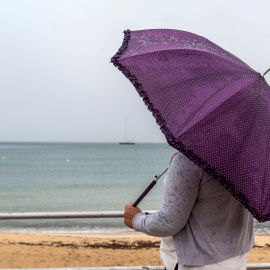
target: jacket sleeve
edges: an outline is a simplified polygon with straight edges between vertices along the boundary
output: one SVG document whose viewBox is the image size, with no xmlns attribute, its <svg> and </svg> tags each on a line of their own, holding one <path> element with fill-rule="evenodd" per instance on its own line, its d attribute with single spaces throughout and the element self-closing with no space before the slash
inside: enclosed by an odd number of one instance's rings
<svg viewBox="0 0 270 270">
<path fill-rule="evenodd" d="M 136 214 L 132 222 L 133 228 L 137 231 L 143 232 L 149 235 L 160 237 L 173 236 L 185 226 L 192 211 L 193 206 L 196 201 L 200 185 L 200 181 L 202 176 L 202 169 L 200 168 L 182 154 L 179 152 L 173 156 L 169 166 L 165 188 L 164 196 L 161 208 L 157 212 L 152 215 L 147 215 L 143 212 Z"/>
</svg>

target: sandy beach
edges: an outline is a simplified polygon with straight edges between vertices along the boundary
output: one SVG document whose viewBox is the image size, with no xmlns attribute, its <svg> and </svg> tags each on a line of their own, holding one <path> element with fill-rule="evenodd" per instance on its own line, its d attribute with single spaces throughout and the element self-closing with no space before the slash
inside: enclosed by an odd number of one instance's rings
<svg viewBox="0 0 270 270">
<path fill-rule="evenodd" d="M 24 234 L 2 233 L 0 236 L 0 268 L 38 268 L 61 267 L 90 267 L 113 266 L 132 266 L 155 265 L 162 265 L 159 252 L 160 238 L 152 237 L 141 234 L 131 235 L 82 235 L 72 234 L 68 235 L 64 234 Z M 248 263 L 263 263 L 270 262 L 270 236 L 256 236 L 256 245 L 249 254 L 248 259 Z"/>
</svg>

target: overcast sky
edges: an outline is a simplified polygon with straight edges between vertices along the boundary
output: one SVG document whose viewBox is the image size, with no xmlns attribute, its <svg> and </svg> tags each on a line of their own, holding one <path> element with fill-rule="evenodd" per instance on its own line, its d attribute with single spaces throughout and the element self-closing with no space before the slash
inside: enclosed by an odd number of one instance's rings
<svg viewBox="0 0 270 270">
<path fill-rule="evenodd" d="M 164 136 L 159 129 L 157 124 L 130 82 L 109 61 L 122 44 L 124 29 L 137 30 L 155 28 L 168 28 L 184 30 L 203 36 L 236 55 L 257 71 L 262 73 L 270 67 L 270 0 L 264 0 L 143 0 L 0 0 L 0 72 L 1 76 L 0 117 L 0 141 L 104 142 L 118 142 L 122 133 L 125 115 L 128 119 L 128 133 L 131 139 L 140 142 L 165 142 Z M 265 76 L 269 84 L 270 75 Z"/>
</svg>

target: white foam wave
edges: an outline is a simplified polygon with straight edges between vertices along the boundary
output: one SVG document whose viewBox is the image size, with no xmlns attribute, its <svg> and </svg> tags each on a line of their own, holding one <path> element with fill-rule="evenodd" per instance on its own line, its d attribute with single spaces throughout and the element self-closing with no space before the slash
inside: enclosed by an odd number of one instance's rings
<svg viewBox="0 0 270 270">
<path fill-rule="evenodd" d="M 86 228 L 79 228 L 81 229 L 75 228 L 67 228 L 69 229 L 63 228 L 1 228 L 0 231 L 2 233 L 34 233 L 55 234 L 134 234 L 134 230 L 132 230 L 128 228 L 101 228 L 97 227 L 92 229 Z"/>
</svg>

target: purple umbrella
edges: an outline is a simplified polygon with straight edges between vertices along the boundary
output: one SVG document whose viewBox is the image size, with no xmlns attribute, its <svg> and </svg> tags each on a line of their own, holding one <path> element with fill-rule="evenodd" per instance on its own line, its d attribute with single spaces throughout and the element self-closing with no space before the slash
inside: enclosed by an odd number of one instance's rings
<svg viewBox="0 0 270 270">
<path fill-rule="evenodd" d="M 135 31 L 126 30 L 123 43 L 116 55 L 112 57 L 111 61 L 132 83 L 148 108 L 152 113 L 170 145 L 185 155 L 214 178 L 229 191 L 239 201 L 247 208 L 258 221 L 263 222 L 270 219 L 270 88 L 263 76 L 270 70 L 261 75 L 238 58 L 205 38 L 185 31 L 166 29 L 150 29 Z"/>
</svg>

